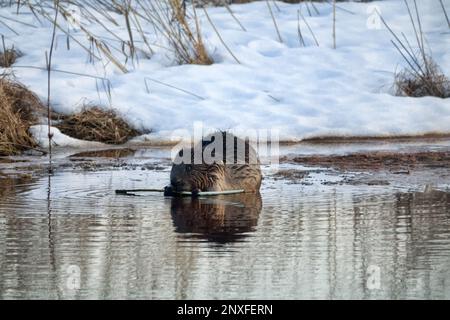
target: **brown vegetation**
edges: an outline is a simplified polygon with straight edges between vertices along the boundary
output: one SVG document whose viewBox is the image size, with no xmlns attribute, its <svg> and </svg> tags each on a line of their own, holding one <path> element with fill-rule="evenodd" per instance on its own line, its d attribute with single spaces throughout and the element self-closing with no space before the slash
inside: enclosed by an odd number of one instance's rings
<svg viewBox="0 0 450 320">
<path fill-rule="evenodd" d="M 171 10 L 172 21 L 177 23 L 170 23 L 165 29 L 164 35 L 167 39 L 174 50 L 180 63 L 206 65 L 210 65 L 214 62 L 207 51 L 203 41 L 198 20 L 195 9 L 193 11 L 195 16 L 190 19 L 187 15 L 185 6 L 182 0 L 168 0 L 168 3 Z M 191 25 L 190 20 L 192 20 L 194 26 Z M 164 24 L 161 20 L 159 24 Z"/>
<path fill-rule="evenodd" d="M 13 80 L 9 77 L 4 76 L 0 78 L 0 156 L 18 155 L 24 151 L 37 148 L 37 144 L 29 132 L 30 127 L 38 122 L 39 115 L 45 115 L 46 108 L 37 96 L 21 84 Z M 66 116 L 57 115 L 54 120 L 59 120 L 56 126 L 65 134 L 75 138 L 91 141 L 95 141 L 113 144 L 121 144 L 141 133 L 139 131 L 131 127 L 112 110 L 104 110 L 98 107 L 91 108 L 86 108 L 77 114 Z"/>
<path fill-rule="evenodd" d="M 418 73 L 412 72 L 408 68 L 396 74 L 395 81 L 396 91 L 396 95 L 403 96 L 417 97 L 432 96 L 443 98 L 447 98 L 450 97 L 450 81 L 440 70 L 435 62 L 428 56 L 424 64 L 421 69 L 422 71 Z"/>
<path fill-rule="evenodd" d="M 10 67 L 16 62 L 17 58 L 21 57 L 22 55 L 19 51 L 13 48 L 9 49 L 4 50 L 4 52 L 0 52 L 0 67 L 4 68 L 8 68 Z"/>
<path fill-rule="evenodd" d="M 138 136 L 140 132 L 132 127 L 117 115 L 116 111 L 110 110 L 105 110 L 98 107 L 85 107 L 81 112 L 71 115 L 65 116 L 61 116 L 60 122 L 56 126 L 62 133 L 78 139 L 101 142 L 109 144 L 123 144 L 131 138 Z"/>
<path fill-rule="evenodd" d="M 29 128 L 36 120 L 36 112 L 45 108 L 37 96 L 22 85 L 3 76 L 0 80 L 0 155 L 3 156 L 19 154 L 22 151 L 36 147 L 36 143 L 29 133 Z"/>
<path fill-rule="evenodd" d="M 397 35 L 384 19 L 380 16 L 381 20 L 393 37 L 394 38 L 391 42 L 403 59 L 406 64 L 405 68 L 399 72 L 395 73 L 394 87 L 397 95 L 415 97 L 433 96 L 442 98 L 446 98 L 450 97 L 450 81 L 441 71 L 431 55 L 427 54 L 425 46 L 426 40 L 422 28 L 422 23 L 420 17 L 420 13 L 416 0 L 413 0 L 413 11 L 407 1 L 404 1 L 409 15 L 417 46 L 417 50 L 411 46 L 411 42 L 402 32 L 401 36 Z"/>
</svg>

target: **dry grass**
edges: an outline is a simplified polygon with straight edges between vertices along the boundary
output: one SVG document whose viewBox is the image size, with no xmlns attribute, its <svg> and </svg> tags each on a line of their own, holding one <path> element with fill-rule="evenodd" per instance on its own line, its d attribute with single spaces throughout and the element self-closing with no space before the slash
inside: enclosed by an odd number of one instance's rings
<svg viewBox="0 0 450 320">
<path fill-rule="evenodd" d="M 296 4 L 304 2 L 306 3 L 307 2 L 311 3 L 316 2 L 326 2 L 331 3 L 332 0 L 280 0 L 280 2 L 288 3 L 292 4 Z M 204 4 L 208 3 L 214 5 L 218 5 L 226 3 L 230 3 L 229 2 L 228 0 L 198 0 L 194 2 L 196 3 L 198 2 L 204 5 Z M 242 4 L 260 1 L 266 1 L 264 0 L 232 0 L 230 4 Z M 369 2 L 374 1 L 374 0 L 357 0 L 354 2 Z M 337 0 L 337 2 L 348 2 L 348 0 Z"/>
<path fill-rule="evenodd" d="M 426 40 L 422 28 L 422 23 L 420 17 L 420 11 L 416 0 L 412 0 L 412 8 L 408 1 L 404 0 L 405 5 L 408 12 L 412 28 L 414 32 L 417 48 L 413 48 L 412 43 L 414 42 L 408 40 L 404 33 L 400 35 L 396 34 L 383 18 L 384 17 L 380 16 L 381 20 L 394 38 L 391 42 L 400 54 L 406 64 L 405 68 L 395 74 L 394 85 L 396 95 L 403 96 L 417 97 L 432 96 L 443 98 L 450 98 L 450 83 L 448 78 L 443 74 L 434 60 L 427 52 L 425 46 Z"/>
<path fill-rule="evenodd" d="M 37 120 L 35 115 L 39 110 L 44 110 L 44 106 L 37 96 L 22 85 L 3 76 L 0 80 L 0 156 L 16 155 L 28 149 L 35 148 L 36 144 L 34 140 L 29 133 L 29 127 Z"/>
<path fill-rule="evenodd" d="M 173 53 L 177 63 L 182 64 L 200 64 L 205 65 L 212 64 L 213 60 L 206 50 L 200 28 L 200 24 L 196 15 L 195 8 L 191 7 L 191 3 L 180 0 L 126 0 L 108 1 L 86 0 L 56 1 L 50 0 L 33 1 L 13 0 L 0 0 L 0 6 L 8 6 L 18 11 L 29 9 L 37 20 L 50 22 L 59 33 L 63 33 L 67 38 L 67 49 L 70 50 L 74 43 L 87 53 L 90 62 L 106 61 L 111 63 L 124 73 L 128 72 L 130 68 L 135 68 L 139 58 L 150 58 L 154 53 L 154 47 L 163 48 Z M 75 28 L 89 40 L 89 46 L 71 31 Z M 123 35 L 113 31 L 122 24 L 126 29 Z M 103 28 L 102 32 L 94 33 L 91 27 L 95 25 Z M 148 24 L 154 31 L 154 36 L 145 29 Z M 56 15 L 62 18 L 55 20 Z M 74 11 L 74 6 L 79 9 Z"/>
<path fill-rule="evenodd" d="M 0 67 L 4 68 L 8 68 L 10 67 L 16 62 L 17 58 L 21 57 L 22 56 L 21 52 L 13 48 L 9 49 L 4 50 L 4 52 L 0 52 Z"/>
<path fill-rule="evenodd" d="M 39 114 L 43 116 L 46 108 L 37 96 L 22 85 L 4 76 L 0 80 L 0 156 L 7 156 L 20 154 L 24 151 L 37 148 L 37 144 L 29 133 L 30 126 L 37 123 Z M 112 144 L 120 144 L 124 143 L 133 137 L 137 136 L 141 133 L 129 125 L 112 110 L 106 110 L 96 107 L 89 108 L 85 107 L 82 111 L 76 114 L 67 116 L 58 116 L 59 124 L 56 125 L 63 133 L 75 138 L 91 141 L 97 141 Z"/>
<path fill-rule="evenodd" d="M 131 138 L 138 136 L 140 132 L 133 128 L 122 119 L 112 110 L 105 110 L 98 107 L 85 107 L 81 112 L 67 116 L 62 116 L 59 124 L 55 126 L 62 131 L 61 132 L 72 137 L 83 140 L 101 142 L 109 144 L 122 144 L 126 142 Z"/>
<path fill-rule="evenodd" d="M 177 56 L 178 62 L 182 63 L 204 65 L 210 65 L 214 62 L 207 51 L 203 40 L 195 8 L 193 8 L 193 17 L 189 18 L 184 4 L 182 0 L 168 0 L 168 8 L 170 8 L 172 19 L 170 23 L 166 25 L 164 34 Z M 157 21 L 160 25 L 164 24 L 163 19 L 161 21 Z"/>
<path fill-rule="evenodd" d="M 248 3 L 262 1 L 266 1 L 264 0 L 231 0 L 233 1 L 227 0 L 193 0 L 194 3 L 196 7 L 217 6 L 223 6 L 231 4 L 244 4 Z M 327 2 L 331 0 L 312 0 L 314 1 L 308 0 L 279 0 L 282 2 L 294 4 L 297 4 L 303 2 Z"/>
<path fill-rule="evenodd" d="M 395 83 L 396 95 L 401 96 L 417 97 L 432 96 L 443 98 L 450 98 L 450 81 L 440 70 L 436 63 L 428 56 L 422 68 L 423 72 L 419 73 L 412 72 L 410 69 L 405 69 L 395 74 Z"/>
</svg>

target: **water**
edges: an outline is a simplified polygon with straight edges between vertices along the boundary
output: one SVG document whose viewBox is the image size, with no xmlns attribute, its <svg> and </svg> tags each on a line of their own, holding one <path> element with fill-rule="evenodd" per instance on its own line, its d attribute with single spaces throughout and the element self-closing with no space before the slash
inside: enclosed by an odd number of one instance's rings
<svg viewBox="0 0 450 320">
<path fill-rule="evenodd" d="M 241 299 L 245 298 L 268 299 L 328 299 L 423 298 L 427 299 L 450 298 L 450 214 L 449 169 L 434 176 L 431 171 L 417 176 L 401 177 L 387 185 L 326 184 L 343 179 L 338 172 L 317 170 L 303 182 L 275 179 L 268 168 L 264 168 L 265 178 L 260 196 L 237 195 L 196 199 L 165 198 L 160 194 L 150 194 L 134 197 L 115 195 L 113 189 L 163 186 L 168 181 L 169 169 L 168 165 L 148 170 L 109 167 L 103 170 L 88 171 L 74 168 L 58 170 L 50 177 L 43 175 L 16 180 L 13 186 L 6 184 L 0 187 L 0 299 L 28 298 L 73 299 L 101 298 L 162 299 Z M 432 188 L 428 184 L 427 179 L 432 179 Z"/>
</svg>

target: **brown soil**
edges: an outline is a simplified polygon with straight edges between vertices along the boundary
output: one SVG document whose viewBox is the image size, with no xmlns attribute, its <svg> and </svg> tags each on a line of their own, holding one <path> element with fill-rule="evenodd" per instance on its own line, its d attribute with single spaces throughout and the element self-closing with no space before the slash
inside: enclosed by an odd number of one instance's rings
<svg viewBox="0 0 450 320">
<path fill-rule="evenodd" d="M 273 176 L 274 180 L 282 180 L 295 181 L 299 181 L 303 179 L 308 176 L 308 172 L 306 171 L 301 171 L 293 169 L 289 169 L 285 170 L 281 170 L 274 174 Z"/>
<path fill-rule="evenodd" d="M 284 162 L 293 162 L 304 165 L 311 166 L 329 167 L 341 170 L 387 170 L 400 173 L 407 173 L 410 168 L 423 167 L 433 167 L 450 168 L 450 150 L 443 152 L 428 152 L 406 153 L 384 152 L 360 153 L 340 156 L 336 155 L 326 156 L 305 156 L 290 158 L 285 157 L 280 160 Z"/>
<path fill-rule="evenodd" d="M 4 157 L 0 157 L 0 164 L 8 164 L 21 163 L 28 162 L 25 160 L 12 159 L 10 158 Z M 2 175 L 1 171 L 0 173 L 0 177 Z"/>
<path fill-rule="evenodd" d="M 116 158 L 114 159 L 128 157 L 134 155 L 135 151 L 135 150 L 127 148 L 122 148 L 124 149 L 110 149 L 106 150 L 90 151 L 78 153 L 70 156 L 70 158 Z"/>
<path fill-rule="evenodd" d="M 416 141 L 424 141 L 432 143 L 438 141 L 442 140 L 446 140 L 450 137 L 450 133 L 441 133 L 437 132 L 435 133 L 430 133 L 422 135 L 418 135 L 378 136 L 354 136 L 350 137 L 340 136 L 330 136 L 311 138 L 302 140 L 302 142 L 308 143 L 319 144 L 331 144 L 335 143 L 337 144 L 358 143 L 377 142 L 396 143 Z"/>
</svg>

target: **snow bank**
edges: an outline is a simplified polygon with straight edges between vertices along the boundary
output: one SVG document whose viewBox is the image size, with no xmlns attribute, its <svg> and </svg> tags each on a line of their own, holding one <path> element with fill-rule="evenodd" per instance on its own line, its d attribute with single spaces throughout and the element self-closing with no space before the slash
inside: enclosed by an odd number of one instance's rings
<svg viewBox="0 0 450 320">
<path fill-rule="evenodd" d="M 92 148 L 105 147 L 106 145 L 102 143 L 97 142 L 93 142 L 76 139 L 68 136 L 64 134 L 58 129 L 54 127 L 51 127 L 52 141 L 52 146 L 64 148 L 64 147 L 79 148 Z M 48 148 L 49 143 L 48 136 L 48 125 L 37 125 L 30 128 L 30 133 L 40 146 L 44 148 Z"/>
<path fill-rule="evenodd" d="M 279 42 L 266 2 L 258 2 L 230 6 L 247 31 L 243 31 L 224 8 L 209 8 L 208 12 L 229 47 L 242 64 L 237 63 L 225 49 L 201 10 L 198 10 L 206 44 L 217 63 L 210 66 L 186 65 L 173 65 L 167 57 L 167 52 L 155 46 L 155 54 L 152 59 L 141 59 L 135 68 L 128 64 L 129 73 L 123 74 L 112 65 L 88 64 L 86 52 L 72 42 L 70 51 L 66 48 L 64 35 L 58 33 L 56 50 L 53 61 L 55 69 L 84 73 L 110 79 L 112 104 L 134 127 L 154 132 L 146 138 L 154 142 L 174 141 L 169 132 L 179 129 L 191 130 L 194 121 L 203 121 L 206 126 L 221 129 L 278 129 L 282 140 L 290 141 L 323 136 L 372 136 L 417 135 L 429 133 L 450 133 L 450 100 L 431 97 L 419 98 L 395 97 L 390 93 L 395 70 L 402 67 L 404 62 L 390 42 L 391 36 L 384 26 L 367 27 L 375 6 L 396 32 L 404 32 L 410 39 L 414 39 L 407 11 L 402 0 L 390 0 L 370 3 L 338 3 L 343 10 L 337 10 L 337 50 L 332 50 L 332 7 L 326 3 L 315 3 L 320 15 L 309 16 L 303 6 L 302 12 L 321 46 L 315 46 L 313 38 L 303 21 L 300 25 L 307 47 L 302 47 L 299 42 L 297 24 L 299 4 L 276 3 L 281 11 L 273 9 L 284 43 Z M 14 15 L 15 8 L 0 8 L 0 14 L 39 26 L 33 28 L 8 20 L 8 24 L 19 32 L 18 36 L 1 24 L 0 32 L 25 55 L 17 61 L 14 72 L 18 79 L 42 96 L 46 96 L 46 72 L 21 66 L 45 67 L 45 53 L 50 45 L 51 25 L 40 26 L 31 14 Z M 99 80 L 61 73 L 52 73 L 52 95 L 55 112 L 70 113 L 79 110 L 83 101 L 108 104 L 107 96 L 99 87 Z M 450 75 L 450 35 L 441 7 L 431 1 L 419 2 L 425 35 L 434 57 L 446 75 Z M 149 80 L 144 86 L 147 77 L 191 92 L 203 98 L 196 97 Z M 90 30 L 95 33 L 103 32 L 97 26 L 91 25 Z M 87 44 L 81 33 L 72 32 L 78 39 Z M 122 35 L 127 32 L 123 27 L 113 31 Z M 154 29 L 148 25 L 143 27 L 150 35 Z"/>
</svg>

